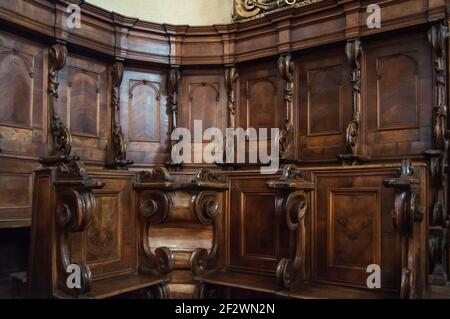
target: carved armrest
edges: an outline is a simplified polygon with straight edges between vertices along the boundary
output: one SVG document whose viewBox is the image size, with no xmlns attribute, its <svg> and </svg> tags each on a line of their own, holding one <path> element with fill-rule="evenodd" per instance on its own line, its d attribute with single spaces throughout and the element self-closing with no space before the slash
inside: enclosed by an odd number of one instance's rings
<svg viewBox="0 0 450 319">
<path fill-rule="evenodd" d="M 150 172 L 140 172 L 134 187 L 138 190 L 138 202 L 141 219 L 140 254 L 142 258 L 141 270 L 146 272 L 156 269 L 161 273 L 167 273 L 174 269 L 191 269 L 195 275 L 200 275 L 214 268 L 214 262 L 217 258 L 221 222 L 219 217 L 220 211 L 218 192 L 228 189 L 228 185 L 221 176 L 206 169 L 201 169 L 192 180 L 184 182 L 175 182 L 173 178 L 165 168 L 157 168 Z M 179 222 L 196 223 L 213 226 L 213 243 L 210 251 L 203 248 L 196 249 L 192 252 L 188 251 L 172 251 L 166 247 L 156 249 L 154 254 L 150 251 L 149 236 L 149 225 L 175 221 Z M 182 206 L 178 207 L 180 201 L 189 203 L 188 207 Z"/>
<path fill-rule="evenodd" d="M 400 295 L 402 299 L 411 298 L 415 298 L 416 294 L 416 281 L 417 271 L 420 267 L 420 253 L 415 243 L 416 238 L 415 229 L 415 225 L 422 223 L 424 216 L 424 208 L 420 206 L 420 179 L 414 175 L 414 171 L 410 160 L 404 160 L 402 163 L 401 174 L 399 178 L 388 179 L 384 181 L 384 186 L 395 188 L 395 199 L 394 208 L 392 214 L 394 226 L 400 234 L 401 240 L 401 265 L 402 273 L 400 287 Z"/>
<path fill-rule="evenodd" d="M 290 289 L 301 280 L 305 278 L 306 233 L 305 218 L 309 204 L 309 192 L 314 189 L 314 183 L 307 181 L 301 171 L 295 166 L 289 165 L 283 171 L 281 178 L 276 181 L 271 181 L 267 182 L 268 187 L 277 191 L 276 200 L 276 209 L 280 211 L 284 217 L 287 225 L 290 231 L 295 233 L 296 237 L 296 253 L 294 259 L 284 258 L 279 262 L 276 271 L 276 276 L 280 286 L 286 289 Z"/>
<path fill-rule="evenodd" d="M 138 174 L 136 183 L 134 184 L 134 188 L 139 190 L 138 195 L 139 229 L 139 271 L 144 274 L 161 275 L 170 273 L 174 267 L 175 257 L 171 250 L 167 247 L 158 247 L 153 253 L 151 249 L 149 232 L 151 224 L 162 224 L 167 220 L 172 206 L 172 202 L 170 197 L 164 190 L 170 190 L 173 185 L 171 176 L 165 168 L 157 168 L 149 172 L 145 171 Z"/>
<path fill-rule="evenodd" d="M 54 180 L 54 184 L 56 188 L 57 198 L 56 211 L 55 215 L 58 262 L 57 268 L 58 278 L 58 286 L 63 290 L 72 294 L 81 295 L 85 294 L 91 290 L 91 272 L 88 265 L 83 262 L 71 262 L 71 256 L 69 239 L 70 233 L 80 233 L 85 231 L 91 222 L 95 207 L 95 198 L 91 190 L 101 188 L 105 185 L 100 182 L 92 180 L 87 173 L 81 162 L 77 161 L 73 161 L 66 164 L 61 164 L 57 167 Z M 68 289 L 67 285 L 68 269 L 70 265 L 75 265 L 79 267 L 80 271 L 80 286 L 73 289 Z"/>
</svg>

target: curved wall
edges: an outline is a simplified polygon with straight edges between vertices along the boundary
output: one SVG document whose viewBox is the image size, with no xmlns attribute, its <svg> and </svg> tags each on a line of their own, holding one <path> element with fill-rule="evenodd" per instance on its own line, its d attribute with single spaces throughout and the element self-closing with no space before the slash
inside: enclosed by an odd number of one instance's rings
<svg viewBox="0 0 450 319">
<path fill-rule="evenodd" d="M 116 12 L 126 16 L 135 17 L 142 20 L 160 23 L 176 24 L 201 25 L 226 24 L 232 22 L 232 12 L 233 0 L 191 0 L 187 1 L 181 0 L 129 0 L 125 1 L 121 0 L 88 0 L 87 2 L 98 6 L 107 10 Z"/>
</svg>

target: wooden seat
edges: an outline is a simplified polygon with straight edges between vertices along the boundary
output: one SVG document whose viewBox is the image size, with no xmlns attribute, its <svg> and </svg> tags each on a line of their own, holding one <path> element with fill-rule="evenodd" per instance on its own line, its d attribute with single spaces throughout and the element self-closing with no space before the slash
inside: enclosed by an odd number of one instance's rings
<svg viewBox="0 0 450 319">
<path fill-rule="evenodd" d="M 91 291 L 85 295 L 80 296 L 80 298 L 104 299 L 122 295 L 131 292 L 146 288 L 148 288 L 162 284 L 168 281 L 169 279 L 158 276 L 153 276 L 138 274 L 132 274 L 123 276 L 110 278 L 96 281 Z M 54 294 L 54 298 L 63 299 L 71 298 L 74 297 L 61 291 L 59 291 Z"/>
<path fill-rule="evenodd" d="M 205 276 L 201 278 L 201 282 L 208 284 L 249 290 L 274 294 L 278 292 L 281 288 L 277 283 L 275 278 L 270 276 L 259 275 L 234 272 L 220 271 L 220 272 L 213 273 Z"/>
</svg>

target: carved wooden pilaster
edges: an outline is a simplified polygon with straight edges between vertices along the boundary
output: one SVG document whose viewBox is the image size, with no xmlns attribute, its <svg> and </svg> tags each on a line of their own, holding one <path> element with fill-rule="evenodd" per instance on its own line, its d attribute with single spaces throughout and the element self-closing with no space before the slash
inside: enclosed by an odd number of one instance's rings
<svg viewBox="0 0 450 319">
<path fill-rule="evenodd" d="M 296 166 L 289 165 L 283 171 L 282 177 L 276 181 L 271 181 L 267 183 L 268 187 L 273 189 L 277 192 L 276 199 L 276 209 L 284 218 L 289 229 L 295 236 L 295 241 L 296 245 L 295 256 L 293 259 L 287 258 L 282 259 L 278 264 L 276 271 L 276 276 L 280 286 L 286 289 L 292 289 L 306 281 L 305 266 L 306 244 L 307 244 L 305 220 L 306 214 L 309 208 L 309 197 L 308 193 L 314 188 L 314 184 L 306 179 L 300 170 Z"/>
<path fill-rule="evenodd" d="M 41 162 L 47 164 L 52 164 L 60 162 L 67 162 L 76 158 L 75 157 L 71 158 L 70 156 L 72 144 L 72 137 L 70 132 L 61 119 L 56 111 L 55 102 L 58 98 L 58 88 L 59 84 L 58 79 L 58 71 L 64 67 L 66 63 L 68 51 L 66 45 L 61 43 L 56 43 L 49 49 L 48 86 L 48 106 L 49 126 L 51 137 L 49 156 L 41 158 Z"/>
<path fill-rule="evenodd" d="M 178 125 L 178 96 L 180 76 L 180 69 L 175 67 L 170 69 L 168 77 L 167 86 L 168 97 L 167 101 L 169 110 L 169 120 L 170 118 L 169 127 L 169 131 L 172 132 Z"/>
<path fill-rule="evenodd" d="M 280 157 L 283 160 L 295 158 L 294 149 L 294 103 L 293 98 L 294 84 L 295 64 L 290 54 L 280 56 L 278 63 L 278 68 L 281 76 L 285 82 L 284 89 L 284 98 L 286 109 L 286 116 L 284 125 L 279 137 Z"/>
<path fill-rule="evenodd" d="M 178 67 L 172 67 L 169 71 L 167 81 L 167 108 L 169 119 L 169 134 L 171 135 L 173 131 L 177 128 L 178 124 L 178 99 L 180 80 L 180 71 Z M 174 163 L 171 161 L 166 163 L 166 167 L 170 169 L 176 170 L 182 167 L 184 163 Z M 175 143 L 169 136 L 169 149 L 172 149 Z"/>
<path fill-rule="evenodd" d="M 353 96 L 352 101 L 352 119 L 348 125 L 346 131 L 345 139 L 346 145 L 346 154 L 341 154 L 338 158 L 342 161 L 343 165 L 354 165 L 364 160 L 359 155 L 359 144 L 361 124 L 360 118 L 361 116 L 361 64 L 362 50 L 361 41 L 358 39 L 346 42 L 346 55 L 351 68 L 350 79 L 352 86 L 352 92 Z"/>
<path fill-rule="evenodd" d="M 238 78 L 239 77 L 237 69 L 233 66 L 228 66 L 225 71 L 225 83 L 227 94 L 228 118 L 228 128 L 235 128 L 236 122 L 235 124 L 236 102 L 236 94 L 235 85 Z"/>
<path fill-rule="evenodd" d="M 111 68 L 112 82 L 112 105 L 111 128 L 111 133 L 110 152 L 107 166 L 111 168 L 126 167 L 133 164 L 133 161 L 127 160 L 126 157 L 127 145 L 126 145 L 119 118 L 120 106 L 120 87 L 123 79 L 124 67 L 122 62 L 117 61 Z"/>
<path fill-rule="evenodd" d="M 88 265 L 83 261 L 75 261 L 71 260 L 72 256 L 69 239 L 71 233 L 81 233 L 85 231 L 91 222 L 95 207 L 95 198 L 92 192 L 93 189 L 103 188 L 104 184 L 93 180 L 89 177 L 81 162 L 77 161 L 73 161 L 67 164 L 63 163 L 58 166 L 54 182 L 57 193 L 57 199 L 55 219 L 56 219 L 57 265 L 57 280 L 59 289 L 76 296 L 81 297 L 90 291 L 92 282 L 91 273 Z M 80 286 L 70 290 L 67 286 L 68 269 L 69 265 L 75 265 L 79 267 L 80 271 Z"/>
<path fill-rule="evenodd" d="M 420 179 L 414 175 L 414 171 L 410 160 L 404 160 L 402 163 L 401 174 L 399 178 L 395 178 L 384 181 L 384 186 L 395 188 L 395 205 L 392 214 L 394 226 L 400 235 L 401 245 L 401 274 L 400 293 L 402 299 L 411 299 L 421 297 L 420 292 L 416 284 L 416 279 L 419 274 L 420 264 L 420 248 L 417 244 L 417 238 L 420 234 L 416 233 L 417 225 L 422 223 L 424 216 L 424 210 L 421 206 L 420 199 Z"/>
<path fill-rule="evenodd" d="M 447 261 L 448 251 L 448 242 L 447 237 L 450 218 L 448 211 L 447 193 L 448 189 L 447 181 L 448 181 L 446 170 L 448 165 L 448 144 L 447 119 L 448 115 L 447 104 L 447 85 L 446 58 L 447 52 L 446 47 L 447 43 L 446 38 L 448 30 L 447 26 L 441 23 L 431 26 L 428 32 L 428 37 L 430 45 L 432 49 L 433 67 L 433 82 L 434 94 L 433 117 L 433 149 L 425 152 L 430 161 L 431 189 L 431 199 L 433 204 L 430 213 L 430 238 L 429 243 L 431 282 L 437 284 L 441 284 L 445 285 L 448 277 Z"/>
</svg>

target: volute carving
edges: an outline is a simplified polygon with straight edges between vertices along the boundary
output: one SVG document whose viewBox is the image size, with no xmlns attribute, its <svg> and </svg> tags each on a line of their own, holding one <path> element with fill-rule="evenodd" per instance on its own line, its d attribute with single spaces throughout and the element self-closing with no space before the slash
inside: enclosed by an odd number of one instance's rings
<svg viewBox="0 0 450 319">
<path fill-rule="evenodd" d="M 292 289 L 301 284 L 307 281 L 305 271 L 306 235 L 305 217 L 307 213 L 309 205 L 309 197 L 308 193 L 314 188 L 314 184 L 306 180 L 304 175 L 296 166 L 290 165 L 283 170 L 281 178 L 276 181 L 269 181 L 266 185 L 276 191 L 276 210 L 285 218 L 286 224 L 290 231 L 295 234 L 296 251 L 294 259 L 284 258 L 277 264 L 276 275 L 279 285 L 286 289 Z"/>
<path fill-rule="evenodd" d="M 93 189 L 103 188 L 104 184 L 100 182 L 92 180 L 87 173 L 81 162 L 76 161 L 72 161 L 68 163 L 60 163 L 57 168 L 54 181 L 57 193 L 57 200 L 55 216 L 58 263 L 58 281 L 60 289 L 72 294 L 82 297 L 90 291 L 92 282 L 91 273 L 88 265 L 82 261 L 72 261 L 71 256 L 69 239 L 70 233 L 80 233 L 86 231 L 92 220 L 92 217 L 95 211 L 95 197 L 92 192 Z M 80 288 L 73 289 L 67 289 L 66 281 L 68 274 L 68 267 L 73 264 L 79 265 L 81 274 L 81 281 Z"/>
<path fill-rule="evenodd" d="M 324 0 L 234 0 L 234 5 L 233 20 L 239 20 L 252 19 L 264 16 L 270 13 L 290 7 L 298 8 L 309 5 L 315 3 L 323 1 Z"/>
<path fill-rule="evenodd" d="M 352 119 L 348 125 L 346 131 L 345 139 L 346 145 L 346 153 L 339 156 L 344 165 L 353 165 L 358 163 L 361 159 L 358 152 L 361 124 L 361 66 L 362 48 L 361 41 L 358 39 L 347 42 L 345 51 L 346 53 L 347 59 L 351 68 L 350 79 L 352 86 Z"/>
<path fill-rule="evenodd" d="M 236 99 L 235 84 L 238 78 L 238 71 L 234 66 L 226 67 L 225 74 L 225 83 L 227 94 L 227 102 L 229 115 L 228 120 L 228 128 L 235 128 L 236 122 L 235 124 L 236 103 Z"/>
<path fill-rule="evenodd" d="M 111 68 L 112 82 L 112 112 L 113 114 L 111 118 L 111 148 L 109 156 L 108 166 L 112 168 L 121 167 L 126 167 L 134 163 L 133 161 L 127 160 L 126 157 L 127 145 L 126 145 L 119 119 L 120 105 L 120 87 L 123 79 L 124 67 L 122 62 L 117 61 Z"/>
<path fill-rule="evenodd" d="M 169 119 L 170 117 L 170 122 L 169 131 L 172 132 L 178 125 L 178 94 L 180 78 L 180 72 L 179 68 L 170 68 L 167 84 L 168 97 L 167 101 L 169 109 L 170 114 Z"/>
<path fill-rule="evenodd" d="M 424 210 L 420 202 L 420 179 L 416 177 L 410 160 L 404 160 L 402 163 L 401 174 L 399 178 L 388 179 L 384 181 L 385 187 L 393 187 L 395 190 L 395 204 L 392 214 L 394 226 L 401 238 L 401 263 L 402 271 L 400 287 L 401 287 L 401 298 L 406 299 L 411 299 L 419 297 L 419 292 L 416 286 L 416 278 L 420 263 L 420 253 L 415 244 L 415 239 L 419 235 L 415 233 L 416 225 L 422 223 L 424 216 Z"/>
<path fill-rule="evenodd" d="M 281 76 L 285 82 L 284 91 L 284 99 L 286 107 L 286 117 L 284 125 L 279 137 L 280 155 L 280 159 L 292 159 L 294 156 L 294 106 L 293 98 L 295 65 L 292 58 L 289 54 L 280 56 L 278 63 L 278 68 Z"/>
<path fill-rule="evenodd" d="M 169 273 L 173 270 L 175 258 L 170 249 L 166 247 L 158 247 L 153 254 L 150 244 L 150 235 L 149 233 L 151 224 L 161 224 L 167 219 L 171 210 L 172 203 L 170 197 L 164 192 L 157 190 L 146 190 L 139 195 L 139 209 L 140 217 L 139 256 L 140 256 L 139 269 L 140 272 L 146 274 L 161 275 Z"/>
<path fill-rule="evenodd" d="M 447 235 L 450 218 L 447 206 L 447 175 L 446 171 L 448 164 L 448 141 L 447 120 L 448 116 L 447 103 L 447 74 L 446 70 L 447 64 L 446 54 L 447 56 L 446 42 L 448 27 L 442 23 L 438 23 L 431 26 L 428 32 L 428 39 L 432 50 L 433 66 L 433 82 L 434 94 L 433 117 L 433 149 L 426 151 L 425 155 L 430 159 L 431 191 L 432 208 L 430 212 L 430 238 L 429 242 L 431 282 L 437 284 L 446 284 L 448 275 L 447 272 L 447 262 L 448 246 Z"/>
<path fill-rule="evenodd" d="M 66 63 L 68 51 L 66 46 L 61 43 L 55 43 L 49 50 L 48 88 L 48 107 L 50 127 L 50 131 L 52 139 L 51 147 L 49 152 L 49 156 L 41 159 L 41 162 L 50 164 L 65 161 L 69 161 L 71 160 L 70 156 L 72 144 L 72 137 L 70 132 L 61 119 L 55 109 L 55 101 L 58 97 L 58 88 L 59 84 L 58 79 L 58 71 L 64 67 Z"/>
</svg>

